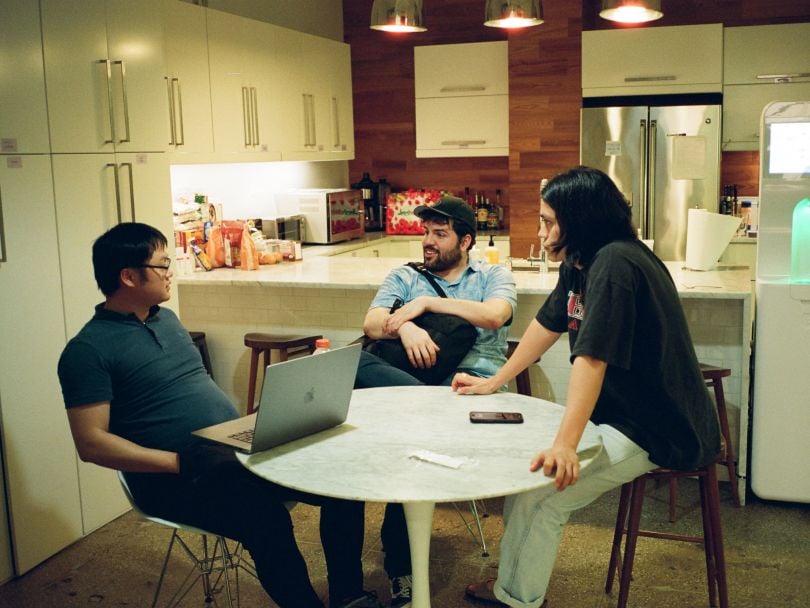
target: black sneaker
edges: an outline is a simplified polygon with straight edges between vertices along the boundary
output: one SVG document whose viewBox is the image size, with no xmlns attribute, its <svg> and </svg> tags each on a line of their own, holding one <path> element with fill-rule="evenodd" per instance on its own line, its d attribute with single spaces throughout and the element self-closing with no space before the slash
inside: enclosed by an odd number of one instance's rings
<svg viewBox="0 0 810 608">
<path fill-rule="evenodd" d="M 362 595 L 339 605 L 338 608 L 384 608 L 377 598 L 376 592 L 364 592 Z"/>
<path fill-rule="evenodd" d="M 412 575 L 405 575 L 391 578 L 391 597 L 390 608 L 407 608 L 411 606 L 412 590 Z"/>
</svg>

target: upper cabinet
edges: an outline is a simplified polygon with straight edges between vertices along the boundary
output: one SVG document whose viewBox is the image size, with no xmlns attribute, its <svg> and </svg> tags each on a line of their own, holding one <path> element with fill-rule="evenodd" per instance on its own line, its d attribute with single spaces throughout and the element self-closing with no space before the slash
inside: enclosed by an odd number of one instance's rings
<svg viewBox="0 0 810 608">
<path fill-rule="evenodd" d="M 284 127 L 284 149 L 282 155 L 284 160 L 346 160 L 354 158 L 354 135 L 350 48 L 348 44 L 320 37 L 286 30 L 294 40 L 285 44 L 283 49 L 277 49 L 276 55 L 283 58 L 286 74 L 284 100 L 284 109 L 288 119 Z"/>
<path fill-rule="evenodd" d="M 735 27 L 725 29 L 724 36 L 723 150 L 758 150 L 760 143 L 760 118 L 764 106 L 773 101 L 798 101 L 810 98 L 810 23 Z"/>
<path fill-rule="evenodd" d="M 4 67 L 0 68 L 0 153 L 20 154 L 27 153 L 46 153 L 50 151 L 48 133 L 44 72 L 41 48 L 40 16 L 38 3 L 27 0 L 4 0 L 0 5 L 0 55 Z"/>
<path fill-rule="evenodd" d="M 52 152 L 164 151 L 167 147 L 169 118 L 167 109 L 163 41 L 163 13 L 162 0 L 41 0 L 44 56 Z"/>
<path fill-rule="evenodd" d="M 164 2 L 165 18 L 165 44 L 167 67 L 165 78 L 166 93 L 164 97 L 169 111 L 169 120 L 166 140 L 174 158 L 181 157 L 185 154 L 210 154 L 214 152 L 207 36 L 207 11 L 203 7 L 175 0 Z"/>
<path fill-rule="evenodd" d="M 414 48 L 415 80 L 416 157 L 507 156 L 509 147 L 508 42 L 494 42 L 423 46 Z"/>
<path fill-rule="evenodd" d="M 582 37 L 582 77 L 583 97 L 688 93 L 705 93 L 720 92 L 722 88 L 723 53 L 723 24 L 585 31 Z"/>
</svg>

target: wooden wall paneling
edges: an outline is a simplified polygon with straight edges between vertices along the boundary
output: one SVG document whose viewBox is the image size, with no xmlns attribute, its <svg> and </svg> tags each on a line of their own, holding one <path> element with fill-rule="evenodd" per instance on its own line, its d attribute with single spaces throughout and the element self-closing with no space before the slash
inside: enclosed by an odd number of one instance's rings
<svg viewBox="0 0 810 608">
<path fill-rule="evenodd" d="M 759 152 L 753 151 L 730 151 L 722 153 L 721 184 L 737 184 L 738 196 L 759 196 Z"/>
</svg>

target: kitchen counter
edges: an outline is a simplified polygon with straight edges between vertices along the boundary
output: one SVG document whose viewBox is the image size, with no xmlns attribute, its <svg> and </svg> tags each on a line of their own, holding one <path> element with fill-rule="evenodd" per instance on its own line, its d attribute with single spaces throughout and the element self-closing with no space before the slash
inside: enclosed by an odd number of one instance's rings
<svg viewBox="0 0 810 608">
<path fill-rule="evenodd" d="M 390 237 L 380 233 L 363 239 L 334 245 L 306 247 L 303 261 L 264 266 L 257 270 L 220 269 L 177 277 L 180 317 L 189 330 L 206 332 L 215 380 L 240 409 L 244 409 L 250 352 L 244 345 L 244 334 L 251 332 L 286 334 L 320 334 L 331 339 L 333 347 L 345 345 L 362 335 L 362 321 L 376 290 L 390 270 L 413 259 L 401 258 L 335 256 L 386 239 L 414 239 L 410 237 Z M 677 287 L 698 358 L 702 363 L 731 368 L 732 374 L 724 383 L 733 437 L 739 437 L 735 451 L 739 458 L 738 472 L 742 477 L 746 475 L 749 368 L 752 320 L 752 295 L 750 273 L 746 266 L 726 264 L 707 272 L 684 270 L 682 262 L 668 262 L 667 266 Z M 533 395 L 564 404 L 570 373 L 568 341 L 563 338 L 544 355 L 542 362 L 530 369 Z M 556 284 L 558 273 L 515 271 L 518 294 L 517 310 L 510 329 L 510 338 L 519 338 Z M 740 479 L 740 487 L 744 490 L 746 480 Z"/>
</svg>

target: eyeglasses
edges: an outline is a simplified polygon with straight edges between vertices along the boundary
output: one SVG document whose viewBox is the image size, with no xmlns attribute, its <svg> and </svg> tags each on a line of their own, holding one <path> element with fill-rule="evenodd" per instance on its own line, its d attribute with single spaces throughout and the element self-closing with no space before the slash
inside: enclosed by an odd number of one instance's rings
<svg viewBox="0 0 810 608">
<path fill-rule="evenodd" d="M 167 276 L 171 268 L 171 264 L 172 260 L 168 259 L 164 265 L 159 265 L 143 264 L 135 266 L 137 268 L 150 268 L 156 270 L 160 276 Z"/>
</svg>

